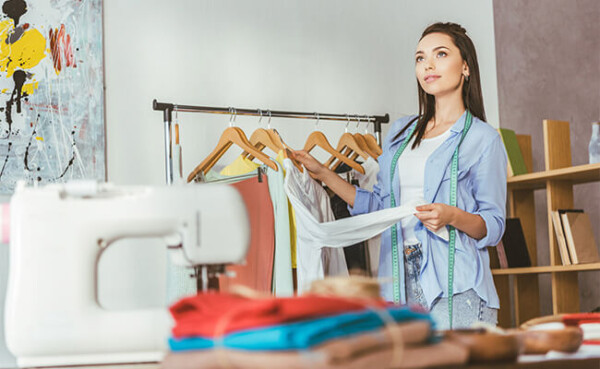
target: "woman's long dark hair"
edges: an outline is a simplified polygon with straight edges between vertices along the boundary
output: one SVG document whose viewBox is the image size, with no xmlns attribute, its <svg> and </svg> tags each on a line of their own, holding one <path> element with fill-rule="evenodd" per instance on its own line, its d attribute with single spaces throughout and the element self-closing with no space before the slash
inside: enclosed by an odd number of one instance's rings
<svg viewBox="0 0 600 369">
<path fill-rule="evenodd" d="M 473 115 L 483 121 L 486 121 L 482 94 L 480 76 L 476 52 L 474 45 L 463 27 L 455 23 L 435 23 L 426 28 L 422 34 L 420 40 L 430 33 L 442 33 L 451 37 L 454 43 L 460 51 L 462 58 L 466 62 L 469 69 L 469 77 L 463 81 L 462 95 L 465 106 Z M 435 115 L 435 97 L 425 92 L 417 80 L 419 100 L 419 114 L 417 118 L 417 127 L 415 131 L 416 137 L 415 141 L 412 146 L 413 149 L 419 145 L 426 131 L 427 124 Z M 409 124 L 396 135 L 396 139 L 412 124 Z"/>
</svg>

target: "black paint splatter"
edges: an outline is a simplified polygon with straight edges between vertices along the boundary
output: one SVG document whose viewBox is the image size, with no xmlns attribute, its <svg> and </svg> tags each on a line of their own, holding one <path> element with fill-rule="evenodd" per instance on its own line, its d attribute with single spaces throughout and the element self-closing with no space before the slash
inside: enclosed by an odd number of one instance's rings
<svg viewBox="0 0 600 369">
<path fill-rule="evenodd" d="M 39 122 L 40 115 L 38 114 L 30 139 L 25 152 L 24 159 L 24 164 L 25 170 L 29 171 L 30 172 L 34 170 L 35 169 L 29 168 L 28 157 L 30 148 L 32 144 L 34 138 L 36 134 L 38 122 Z"/>
<path fill-rule="evenodd" d="M 58 178 L 58 179 L 62 179 L 65 175 L 70 167 L 74 164 L 75 157 L 75 153 L 74 151 L 72 157 L 69 162 L 65 168 L 63 172 Z"/>
<path fill-rule="evenodd" d="M 70 168 L 73 166 L 76 156 L 75 152 L 76 152 L 75 146 L 76 148 L 75 135 L 75 131 L 71 131 L 72 137 L 72 145 L 71 143 L 72 149 L 72 156 L 67 165 L 60 176 L 55 179 L 56 180 L 62 179 L 64 177 L 68 170 Z"/>
<path fill-rule="evenodd" d="M 10 156 L 10 152 L 12 145 L 12 144 L 10 141 L 8 144 L 8 149 L 7 154 L 5 158 L 4 163 L 0 172 L 0 178 L 2 177 L 4 172 L 5 168 Z"/>
<path fill-rule="evenodd" d="M 5 1 L 2 7 L 2 11 L 10 18 L 14 19 L 15 26 L 19 24 L 19 21 L 22 15 L 24 15 L 27 11 L 27 3 L 23 0 L 9 0 Z"/>
<path fill-rule="evenodd" d="M 17 113 L 21 113 L 21 98 L 28 95 L 22 95 L 22 89 L 27 76 L 25 72 L 21 70 L 16 70 L 13 75 L 13 79 L 15 83 L 15 86 L 11 95 L 11 97 L 6 103 L 6 111 L 5 109 L 6 120 L 8 124 L 8 131 L 10 136 L 12 121 L 12 106 L 16 100 L 17 106 Z"/>
</svg>

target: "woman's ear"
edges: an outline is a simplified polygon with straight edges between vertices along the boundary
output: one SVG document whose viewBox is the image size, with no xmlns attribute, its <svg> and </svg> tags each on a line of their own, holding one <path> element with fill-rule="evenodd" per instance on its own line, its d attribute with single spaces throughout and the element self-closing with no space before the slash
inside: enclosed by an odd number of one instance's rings
<svg viewBox="0 0 600 369">
<path fill-rule="evenodd" d="M 470 73 L 469 68 L 465 60 L 463 63 L 463 74 L 465 77 L 469 77 Z"/>
</svg>

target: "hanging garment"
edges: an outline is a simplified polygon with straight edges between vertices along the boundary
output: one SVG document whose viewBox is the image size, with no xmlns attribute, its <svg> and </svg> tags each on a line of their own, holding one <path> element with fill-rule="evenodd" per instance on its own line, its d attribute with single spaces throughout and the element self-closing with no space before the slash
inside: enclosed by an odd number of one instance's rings
<svg viewBox="0 0 600 369">
<path fill-rule="evenodd" d="M 367 275 L 376 276 L 379 262 L 379 255 L 380 235 L 368 240 L 344 248 L 344 251 L 349 270 L 356 269 L 363 270 Z M 341 177 L 350 183 L 364 189 L 372 190 L 373 185 L 377 182 L 377 174 L 379 170 L 379 165 L 373 158 L 369 157 L 365 162 L 361 164 L 365 171 L 364 175 L 343 163 L 334 170 Z M 330 192 L 331 196 L 331 205 L 336 219 L 347 218 L 351 216 L 348 204 L 338 196 Z"/>
<path fill-rule="evenodd" d="M 368 267 L 369 261 L 366 254 L 366 242 L 363 241 L 343 248 L 345 259 L 350 274 L 357 272 L 367 274 L 369 270 Z M 331 208 L 336 220 L 352 217 L 351 216 L 348 210 L 348 205 L 344 200 L 334 193 L 328 192 L 331 196 L 330 201 Z"/>
<path fill-rule="evenodd" d="M 279 170 L 275 171 L 269 167 L 265 169 L 267 174 L 269 193 L 273 207 L 274 212 L 275 252 L 274 259 L 272 292 L 277 296 L 292 296 L 294 292 L 293 285 L 291 257 L 292 258 L 288 200 L 283 188 L 284 184 L 284 172 L 281 164 L 277 163 Z M 208 175 L 211 179 L 216 178 L 225 179 L 229 176 L 236 176 L 255 171 L 260 165 L 240 155 L 231 164 L 227 166 L 217 176 L 212 172 Z"/>
<path fill-rule="evenodd" d="M 194 337 L 178 339 L 174 338 L 169 338 L 169 345 L 172 351 L 180 351 L 220 347 L 258 351 L 301 350 L 310 348 L 333 339 L 348 337 L 362 333 L 374 331 L 383 327 L 388 324 L 418 320 L 426 320 L 433 324 L 428 313 L 414 311 L 405 306 L 403 307 L 392 307 L 381 309 L 370 309 L 358 312 L 344 313 L 322 318 L 235 332 L 217 338 Z"/>
<path fill-rule="evenodd" d="M 322 279 L 326 276 L 349 275 L 343 251 L 341 248 L 329 248 L 327 243 L 319 243 L 319 239 L 314 239 L 309 233 L 313 232 L 311 225 L 303 219 L 309 218 L 315 223 L 335 221 L 327 194 L 323 187 L 311 178 L 306 170 L 301 174 L 288 158 L 283 162 L 286 170 L 285 190 L 295 211 L 297 230 L 297 247 L 296 251 L 297 261 L 297 275 L 298 291 L 302 293 L 310 288 L 310 283 L 314 280 Z M 297 202 L 301 203 L 302 209 L 298 208 Z M 350 243 L 343 246 L 352 245 Z"/>
<path fill-rule="evenodd" d="M 235 272 L 234 276 L 219 276 L 220 289 L 226 291 L 232 284 L 240 284 L 259 291 L 271 293 L 272 287 L 274 252 L 274 214 L 273 205 L 270 197 L 266 175 L 262 175 L 262 181 L 259 181 L 258 176 L 232 184 L 241 194 L 247 209 L 251 230 L 251 236 L 249 248 L 243 265 L 232 265 L 226 267 L 228 271 Z"/>
<path fill-rule="evenodd" d="M 353 175 L 356 180 L 358 180 L 358 186 L 362 189 L 369 191 L 373 191 L 373 187 L 377 182 L 377 176 L 380 169 L 378 162 L 372 158 L 368 158 L 362 165 L 365 170 L 365 175 L 353 170 Z M 369 269 L 374 277 L 378 276 L 378 271 L 380 259 L 381 234 L 367 240 L 367 245 L 369 257 Z"/>
<path fill-rule="evenodd" d="M 248 159 L 241 155 L 240 154 L 233 162 L 226 166 L 220 171 L 219 175 L 234 176 L 244 174 L 251 172 L 257 169 L 260 165 Z"/>
<path fill-rule="evenodd" d="M 290 237 L 290 223 L 288 201 L 284 188 L 284 171 L 282 165 L 276 161 L 279 168 L 278 172 L 268 167 L 267 171 L 269 190 L 274 209 L 275 229 L 275 251 L 273 275 L 273 292 L 275 296 L 293 296 L 294 290 L 292 272 L 292 257 Z"/>
<path fill-rule="evenodd" d="M 172 331 L 173 336 L 177 338 L 196 336 L 202 336 L 208 338 L 220 334 L 252 329 L 329 316 L 342 313 L 363 311 L 369 306 L 376 308 L 383 308 L 388 304 L 380 299 L 364 299 L 317 295 L 307 295 L 295 297 L 254 299 L 228 293 L 204 293 L 184 298 L 171 306 L 169 310 L 175 321 L 175 325 Z"/>
</svg>

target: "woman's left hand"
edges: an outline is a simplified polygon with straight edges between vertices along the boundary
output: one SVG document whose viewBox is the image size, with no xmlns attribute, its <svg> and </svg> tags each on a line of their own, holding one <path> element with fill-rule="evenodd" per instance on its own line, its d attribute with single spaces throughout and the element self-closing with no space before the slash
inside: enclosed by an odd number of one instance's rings
<svg viewBox="0 0 600 369">
<path fill-rule="evenodd" d="M 454 222 L 457 208 L 443 203 L 435 203 L 415 207 L 419 213 L 414 214 L 423 224 L 426 228 L 434 232 L 445 226 Z"/>
</svg>

